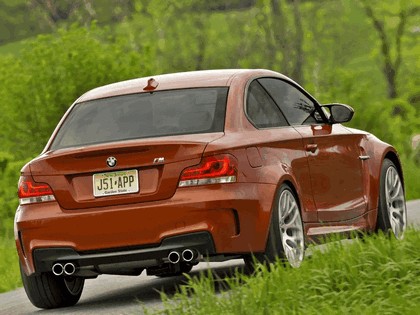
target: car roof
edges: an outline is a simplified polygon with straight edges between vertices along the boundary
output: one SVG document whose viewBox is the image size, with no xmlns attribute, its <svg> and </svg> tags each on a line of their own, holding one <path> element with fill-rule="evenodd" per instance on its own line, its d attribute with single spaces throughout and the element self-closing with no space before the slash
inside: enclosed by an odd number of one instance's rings
<svg viewBox="0 0 420 315">
<path fill-rule="evenodd" d="M 158 85 L 154 91 L 186 88 L 205 87 L 214 87 L 229 86 L 232 80 L 236 78 L 248 80 L 250 78 L 260 76 L 274 76 L 289 80 L 287 77 L 273 71 L 261 69 L 225 69 L 223 70 L 208 70 L 184 72 L 175 73 L 152 76 L 123 81 L 99 87 L 89 91 L 80 97 L 76 102 L 80 102 L 119 95 L 147 92 L 143 90 L 147 85 L 149 80 L 153 78 Z"/>
</svg>

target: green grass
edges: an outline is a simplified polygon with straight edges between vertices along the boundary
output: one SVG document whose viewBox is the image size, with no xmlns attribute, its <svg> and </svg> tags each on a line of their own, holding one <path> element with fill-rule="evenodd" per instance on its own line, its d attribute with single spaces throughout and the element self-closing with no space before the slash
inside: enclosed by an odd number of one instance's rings
<svg viewBox="0 0 420 315">
<path fill-rule="evenodd" d="M 420 232 L 409 229 L 403 242 L 381 236 L 375 236 L 345 244 L 337 242 L 328 245 L 329 249 L 326 253 L 315 251 L 311 258 L 306 260 L 300 269 L 285 268 L 277 264 L 270 273 L 265 267 L 261 267 L 256 275 L 250 277 L 239 274 L 233 279 L 223 280 L 212 274 L 190 279 L 188 284 L 179 288 L 179 292 L 169 299 L 162 292 L 165 308 L 157 313 L 166 314 L 316 314 L 417 314 L 420 307 Z M 221 286 L 227 289 L 221 294 L 216 294 L 216 288 Z"/>
<path fill-rule="evenodd" d="M 6 238 L 2 238 L 0 241 L 0 293 L 12 290 L 21 286 L 22 286 L 19 270 L 18 258 L 14 241 L 13 239 Z"/>
</svg>

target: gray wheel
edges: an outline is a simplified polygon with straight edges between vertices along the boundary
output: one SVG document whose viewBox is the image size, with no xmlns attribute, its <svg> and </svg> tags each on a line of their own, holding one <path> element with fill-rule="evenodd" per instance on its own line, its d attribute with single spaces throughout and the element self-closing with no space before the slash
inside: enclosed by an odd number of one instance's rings
<svg viewBox="0 0 420 315">
<path fill-rule="evenodd" d="M 278 228 L 282 245 L 283 254 L 291 266 L 296 268 L 300 266 L 304 258 L 304 251 L 305 251 L 303 227 L 298 203 L 293 193 L 290 189 L 284 189 L 280 196 L 277 209 L 278 213 Z"/>
<path fill-rule="evenodd" d="M 261 254 L 256 254 L 244 257 L 247 269 L 252 271 L 254 261 L 265 263 L 269 263 L 274 262 L 278 257 L 286 263 L 295 268 L 300 266 L 304 258 L 305 248 L 304 233 L 298 200 L 291 188 L 287 185 L 283 184 L 277 193 L 273 206 L 272 217 L 266 249 L 265 253 Z"/>
<path fill-rule="evenodd" d="M 402 181 L 396 168 L 392 161 L 385 159 L 383 163 L 381 171 L 379 200 L 377 224 L 377 230 L 381 230 L 387 233 L 392 232 L 397 239 L 403 239 L 407 224 L 407 214 L 404 191 Z"/>
</svg>

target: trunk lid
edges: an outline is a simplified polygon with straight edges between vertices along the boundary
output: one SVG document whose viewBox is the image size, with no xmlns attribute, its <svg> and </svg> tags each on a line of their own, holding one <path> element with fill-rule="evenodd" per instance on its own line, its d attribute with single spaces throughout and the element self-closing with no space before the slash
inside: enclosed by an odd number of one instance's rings
<svg viewBox="0 0 420 315">
<path fill-rule="evenodd" d="M 30 163 L 30 170 L 35 181 L 49 183 L 60 206 L 70 210 L 97 207 L 101 207 L 166 199 L 170 198 L 176 191 L 180 174 L 187 167 L 198 164 L 208 143 L 220 138 L 224 135 L 222 131 L 217 133 L 195 134 L 144 139 L 110 143 L 79 148 L 63 149 L 47 152 Z M 139 191 L 135 192 L 114 194 L 116 186 L 124 188 L 124 181 L 128 182 L 128 172 L 122 171 L 130 171 L 130 181 L 136 179 Z M 113 177 L 109 180 L 109 184 L 116 185 L 105 191 L 100 178 Z M 111 157 L 115 157 L 117 164 L 113 167 L 109 167 L 106 160 Z M 94 191 L 99 189 L 99 185 L 102 193 L 112 191 L 108 194 L 94 197 Z M 130 187 L 135 190 L 135 183 Z M 95 174 L 97 181 L 93 183 Z"/>
</svg>

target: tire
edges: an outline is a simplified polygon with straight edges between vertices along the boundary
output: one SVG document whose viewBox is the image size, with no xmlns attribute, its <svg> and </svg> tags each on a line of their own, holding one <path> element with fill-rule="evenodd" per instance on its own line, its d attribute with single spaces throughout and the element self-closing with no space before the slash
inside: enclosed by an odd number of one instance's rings
<svg viewBox="0 0 420 315">
<path fill-rule="evenodd" d="M 298 268 L 301 264 L 304 258 L 305 247 L 303 226 L 298 199 L 292 189 L 287 184 L 283 184 L 277 192 L 272 212 L 272 216 L 265 253 L 261 254 L 254 254 L 254 256 L 248 256 L 244 258 L 246 266 L 248 270 L 253 270 L 253 266 L 254 262 L 271 263 L 278 259 L 282 260 L 286 264 L 290 265 L 291 267 Z"/>
<path fill-rule="evenodd" d="M 84 279 L 77 277 L 68 277 L 56 276 L 51 273 L 43 273 L 39 275 L 35 275 L 27 276 L 20 265 L 21 277 L 26 294 L 33 305 L 39 308 L 48 309 L 72 306 L 78 302 L 82 293 L 84 285 Z"/>
<path fill-rule="evenodd" d="M 403 239 L 407 224 L 407 214 L 404 190 L 402 182 L 397 169 L 393 162 L 388 159 L 384 159 L 381 170 L 380 181 L 379 201 L 377 218 L 376 231 L 382 231 L 387 235 L 393 234 L 396 239 Z"/>
</svg>

